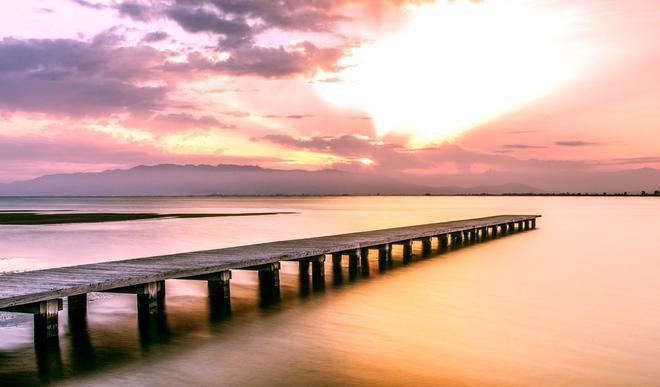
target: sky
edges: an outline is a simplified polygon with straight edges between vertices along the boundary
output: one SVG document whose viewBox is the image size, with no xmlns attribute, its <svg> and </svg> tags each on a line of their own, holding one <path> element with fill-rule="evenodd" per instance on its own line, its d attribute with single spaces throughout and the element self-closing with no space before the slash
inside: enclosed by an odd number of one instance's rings
<svg viewBox="0 0 660 387">
<path fill-rule="evenodd" d="M 96 171 L 162 163 L 259 165 L 266 168 L 315 170 L 330 168 L 365 171 L 396 177 L 467 176 L 473 184 L 488 176 L 523 183 L 531 175 L 558 179 L 583 173 L 660 167 L 660 3 L 656 0 L 278 0 L 171 0 L 167 1 L 27 0 L 0 3 L 0 184 L 55 173 Z"/>
</svg>

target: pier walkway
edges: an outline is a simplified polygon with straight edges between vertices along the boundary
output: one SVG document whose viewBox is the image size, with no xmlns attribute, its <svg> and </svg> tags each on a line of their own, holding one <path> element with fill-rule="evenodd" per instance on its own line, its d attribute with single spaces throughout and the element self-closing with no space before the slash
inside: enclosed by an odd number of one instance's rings
<svg viewBox="0 0 660 387">
<path fill-rule="evenodd" d="M 439 249 L 535 228 L 537 215 L 502 215 L 488 217 L 319 237 L 266 243 L 210 250 L 90 264 L 0 275 L 0 311 L 31 313 L 35 315 L 35 339 L 56 337 L 58 333 L 57 321 L 58 311 L 63 308 L 63 298 L 68 297 L 68 310 L 86 311 L 87 293 L 98 292 L 130 293 L 137 295 L 138 316 L 147 316 L 157 314 L 164 310 L 165 279 L 187 279 L 208 281 L 209 296 L 220 302 L 229 302 L 231 270 L 257 270 L 259 274 L 259 286 L 263 294 L 279 294 L 279 270 L 281 261 L 299 261 L 301 273 L 307 274 L 311 263 L 313 279 L 323 278 L 325 255 L 331 255 L 333 265 L 341 265 L 343 255 L 348 257 L 350 267 L 364 265 L 370 250 L 377 250 L 379 263 L 392 260 L 392 244 L 403 244 L 403 260 L 411 258 L 413 241 L 421 241 L 424 254 L 432 249 L 432 238 L 436 238 Z"/>
</svg>

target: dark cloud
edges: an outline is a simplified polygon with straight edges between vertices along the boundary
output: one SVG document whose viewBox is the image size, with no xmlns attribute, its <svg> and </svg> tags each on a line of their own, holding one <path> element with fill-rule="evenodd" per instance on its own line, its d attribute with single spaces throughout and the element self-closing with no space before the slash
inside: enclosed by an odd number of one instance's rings
<svg viewBox="0 0 660 387">
<path fill-rule="evenodd" d="M 189 54 L 185 63 L 168 63 L 165 68 L 174 73 L 220 74 L 238 76 L 248 75 L 269 78 L 283 78 L 301 75 L 312 75 L 320 69 L 327 71 L 335 71 L 339 70 L 337 62 L 344 54 L 343 50 L 338 48 L 320 48 L 308 41 L 304 41 L 290 47 L 267 47 L 255 46 L 238 48 L 229 52 L 229 58 L 222 61 L 212 61 L 206 56 L 199 52 Z"/>
<path fill-rule="evenodd" d="M 593 142 L 581 141 L 578 140 L 574 141 L 557 141 L 553 143 L 558 146 L 569 147 L 576 147 L 587 146 L 596 145 L 598 144 Z"/>
<path fill-rule="evenodd" d="M 155 13 L 157 12 L 158 8 L 140 3 L 132 1 L 124 1 L 116 6 L 117 10 L 121 16 L 125 16 L 135 20 L 145 22 L 150 20 L 155 17 Z"/>
<path fill-rule="evenodd" d="M 192 33 L 207 32 L 214 33 L 222 36 L 220 41 L 222 47 L 226 49 L 239 47 L 246 45 L 251 45 L 254 35 L 257 31 L 252 28 L 243 17 L 233 17 L 212 12 L 202 8 L 198 8 L 192 9 L 188 7 L 180 6 L 176 6 L 166 10 L 166 15 L 170 18 L 175 21 L 185 30 Z"/>
<path fill-rule="evenodd" d="M 66 39 L 33 39 L 29 40 L 7 39 L 0 40 L 0 109 L 33 111 L 76 116 L 104 114 L 116 112 L 146 112 L 156 110 L 167 103 L 168 86 L 145 86 L 139 84 L 145 81 L 159 79 L 162 72 L 158 70 L 165 58 L 163 54 L 150 47 L 116 47 L 109 43 L 108 33 L 104 33 L 102 38 L 95 38 L 91 43 Z"/>
<path fill-rule="evenodd" d="M 168 38 L 169 38 L 170 35 L 165 32 L 159 31 L 155 32 L 152 32 L 145 34 L 141 42 L 150 43 L 162 41 Z"/>
</svg>

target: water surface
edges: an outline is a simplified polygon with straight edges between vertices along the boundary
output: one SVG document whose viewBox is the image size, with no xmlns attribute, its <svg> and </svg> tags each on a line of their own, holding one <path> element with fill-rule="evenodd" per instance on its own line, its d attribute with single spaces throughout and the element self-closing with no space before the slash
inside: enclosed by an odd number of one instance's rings
<svg viewBox="0 0 660 387">
<path fill-rule="evenodd" d="M 368 274 L 351 275 L 346 266 L 340 276 L 327 265 L 325 288 L 315 290 L 301 284 L 295 263 L 283 263 L 281 302 L 261 307 L 253 272 L 233 272 L 231 315 L 213 315 L 209 309 L 204 282 L 167 281 L 167 315 L 146 329 L 138 329 L 134 295 L 92 294 L 86 329 L 70 329 L 65 311 L 60 314 L 60 347 L 44 351 L 33 346 L 31 316 L 0 314 L 0 382 L 6 384 L 55 382 L 73 385 L 260 385 L 361 384 L 384 385 L 585 385 L 589 386 L 656 385 L 660 377 L 660 302 L 659 259 L 660 201 L 655 198 L 547 197 L 308 197 L 304 198 L 216 198 L 0 199 L 0 209 L 74 210 L 88 212 L 297 212 L 275 216 L 189 219 L 164 219 L 91 224 L 33 226 L 0 226 L 0 271 L 26 270 L 348 232 L 501 214 L 543 214 L 536 229 L 422 259 L 417 245 L 413 262 L 405 267 L 397 254 L 394 266 L 381 273 L 373 256 Z"/>
</svg>

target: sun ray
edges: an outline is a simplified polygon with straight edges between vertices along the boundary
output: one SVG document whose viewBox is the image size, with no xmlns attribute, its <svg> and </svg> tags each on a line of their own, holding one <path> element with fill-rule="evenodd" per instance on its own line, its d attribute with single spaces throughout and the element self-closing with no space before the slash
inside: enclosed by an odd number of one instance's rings
<svg viewBox="0 0 660 387">
<path fill-rule="evenodd" d="M 573 28 L 581 15 L 576 11 L 564 11 L 560 14 L 547 12 L 529 3 L 514 0 L 485 2 L 444 2 L 416 7 L 411 23 L 397 35 L 357 48 L 347 60 L 348 67 L 340 75 L 343 82 L 317 82 L 317 90 L 330 101 L 361 107 L 370 114 L 380 135 L 391 132 L 410 134 L 417 143 L 448 139 L 553 91 L 576 77 L 581 67 L 581 52 L 570 40 Z"/>
</svg>

